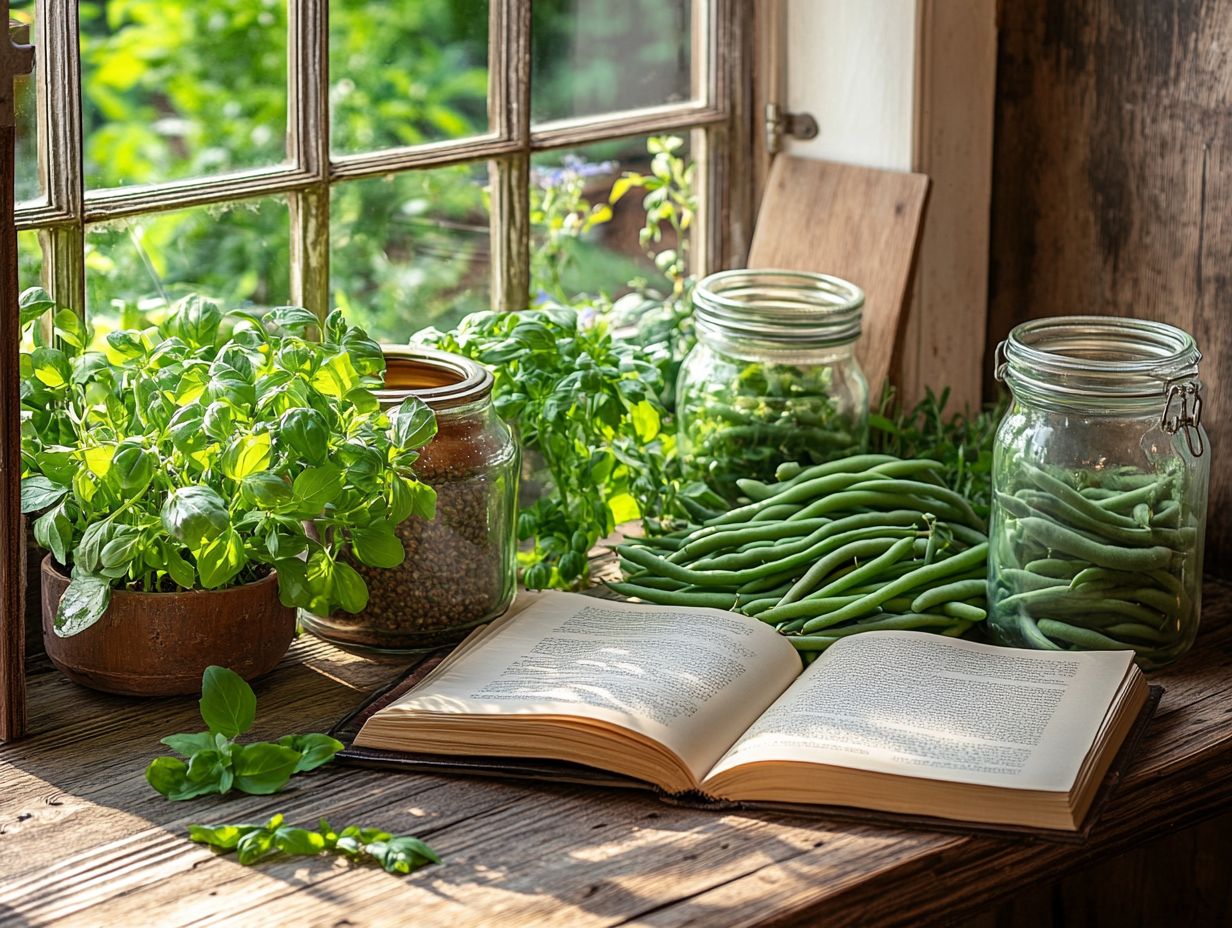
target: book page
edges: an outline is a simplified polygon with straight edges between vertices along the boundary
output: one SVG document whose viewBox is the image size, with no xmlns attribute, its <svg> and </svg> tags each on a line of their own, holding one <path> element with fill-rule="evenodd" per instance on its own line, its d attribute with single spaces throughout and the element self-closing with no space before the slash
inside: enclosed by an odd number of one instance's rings
<svg viewBox="0 0 1232 928">
<path fill-rule="evenodd" d="M 716 765 L 710 776 L 746 763 L 776 761 L 816 763 L 923 778 L 1035 790 L 1068 791 L 1134 658 L 1132 652 L 1051 652 L 1002 648 L 916 632 L 871 632 L 838 641 L 797 680 Z"/>
<path fill-rule="evenodd" d="M 464 655 L 439 667 L 428 679 L 377 715 L 391 717 L 399 713 L 562 715 L 604 721 L 644 734 L 671 749 L 699 777 L 786 688 L 801 670 L 795 650 L 773 629 L 756 620 L 721 610 L 622 603 L 568 593 L 547 593 L 516 617 L 478 640 Z"/>
</svg>

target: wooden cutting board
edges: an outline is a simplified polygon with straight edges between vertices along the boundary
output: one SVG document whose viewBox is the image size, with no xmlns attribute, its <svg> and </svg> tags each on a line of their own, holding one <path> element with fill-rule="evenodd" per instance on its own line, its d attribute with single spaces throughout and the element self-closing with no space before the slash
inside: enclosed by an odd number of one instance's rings
<svg viewBox="0 0 1232 928">
<path fill-rule="evenodd" d="M 874 406 L 891 371 L 896 347 L 905 327 L 908 290 L 930 184 L 928 176 L 778 155 L 770 171 L 749 254 L 748 267 L 795 270 L 831 274 L 860 286 L 866 293 L 862 334 L 857 354 L 869 382 Z"/>
</svg>

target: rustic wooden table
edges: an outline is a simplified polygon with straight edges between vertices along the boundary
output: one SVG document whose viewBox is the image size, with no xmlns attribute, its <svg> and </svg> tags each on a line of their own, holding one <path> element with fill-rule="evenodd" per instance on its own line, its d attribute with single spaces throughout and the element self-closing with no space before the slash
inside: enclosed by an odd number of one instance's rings
<svg viewBox="0 0 1232 928">
<path fill-rule="evenodd" d="M 844 824 L 788 815 L 721 814 L 670 807 L 647 797 L 575 787 L 537 786 L 338 768 L 311 773 L 281 795 L 168 803 L 148 788 L 141 773 L 165 734 L 198 729 L 195 700 L 141 701 L 97 694 L 71 685 L 47 665 L 31 668 L 32 738 L 0 749 L 0 925 L 290 925 L 562 925 L 919 925 L 973 914 L 1022 889 L 1227 810 L 1232 799 L 1232 584 L 1208 583 L 1202 634 L 1193 651 L 1177 668 L 1154 676 L 1168 691 L 1142 751 L 1085 845 L 1037 843 Z M 404 878 L 324 859 L 276 861 L 247 869 L 185 839 L 186 822 L 264 820 L 279 811 L 291 822 L 363 823 L 420 835 L 442 853 L 445 863 Z M 305 637 L 273 674 L 258 685 L 257 737 L 326 728 L 400 669 L 370 664 Z"/>
</svg>

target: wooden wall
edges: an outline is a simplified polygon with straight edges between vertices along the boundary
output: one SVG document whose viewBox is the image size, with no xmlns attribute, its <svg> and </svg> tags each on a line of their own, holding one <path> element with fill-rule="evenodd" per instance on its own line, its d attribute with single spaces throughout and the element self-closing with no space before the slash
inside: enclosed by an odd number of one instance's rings
<svg viewBox="0 0 1232 928">
<path fill-rule="evenodd" d="M 1171 322 L 1192 332 L 1205 356 L 1201 373 L 1206 386 L 1205 423 L 1212 439 L 1212 491 L 1206 561 L 1208 571 L 1232 576 L 1232 396 L 1232 51 L 1232 0 L 1000 0 L 987 357 L 1014 324 L 1033 316 L 1079 313 L 1132 315 Z"/>
</svg>

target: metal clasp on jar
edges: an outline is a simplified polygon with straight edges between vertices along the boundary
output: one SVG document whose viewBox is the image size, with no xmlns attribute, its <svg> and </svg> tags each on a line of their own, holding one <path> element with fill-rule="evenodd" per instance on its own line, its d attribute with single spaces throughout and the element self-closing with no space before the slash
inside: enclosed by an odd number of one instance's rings
<svg viewBox="0 0 1232 928">
<path fill-rule="evenodd" d="M 1165 384 L 1166 402 L 1160 421 L 1160 427 L 1169 434 L 1175 434 L 1183 428 L 1187 445 L 1194 458 L 1201 457 L 1205 450 L 1200 424 L 1202 407 L 1201 383 L 1197 378 L 1183 382 L 1170 381 Z"/>
</svg>

